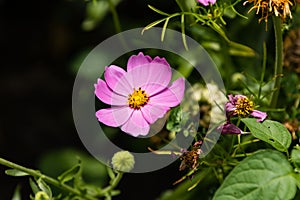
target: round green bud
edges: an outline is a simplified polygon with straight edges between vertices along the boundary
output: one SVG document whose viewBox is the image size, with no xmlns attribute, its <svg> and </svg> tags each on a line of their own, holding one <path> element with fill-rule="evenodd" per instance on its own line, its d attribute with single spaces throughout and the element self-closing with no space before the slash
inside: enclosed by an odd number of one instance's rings
<svg viewBox="0 0 300 200">
<path fill-rule="evenodd" d="M 112 164 L 114 169 L 120 171 L 124 172 L 128 172 L 132 170 L 134 166 L 135 162 L 134 157 L 129 151 L 118 151 L 120 152 L 115 153 L 112 158 Z"/>
<path fill-rule="evenodd" d="M 35 196 L 34 200 L 50 200 L 50 199 L 46 192 L 42 191 L 40 191 L 36 193 Z"/>
<path fill-rule="evenodd" d="M 241 85 L 241 82 L 244 82 L 246 79 L 245 75 L 241 73 L 237 72 L 235 73 L 231 76 L 231 80 L 233 85 L 237 86 Z"/>
</svg>

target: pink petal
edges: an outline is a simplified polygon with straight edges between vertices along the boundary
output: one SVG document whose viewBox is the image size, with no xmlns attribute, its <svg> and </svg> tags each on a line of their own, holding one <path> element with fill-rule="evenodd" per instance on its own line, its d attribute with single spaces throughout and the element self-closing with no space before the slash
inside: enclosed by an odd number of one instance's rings
<svg viewBox="0 0 300 200">
<path fill-rule="evenodd" d="M 267 117 L 267 113 L 261 111 L 255 110 L 254 109 L 251 113 L 252 116 L 256 118 L 257 118 L 257 122 L 261 122 L 265 120 Z"/>
<path fill-rule="evenodd" d="M 226 102 L 225 107 L 226 112 L 231 112 L 235 110 L 236 110 L 236 106 L 230 102 Z"/>
<path fill-rule="evenodd" d="M 112 66 L 106 67 L 104 75 L 107 84 L 110 88 L 110 89 L 114 90 L 116 84 L 119 82 L 120 78 L 126 74 L 126 71 L 119 67 L 114 65 L 110 65 Z"/>
<path fill-rule="evenodd" d="M 151 91 L 152 93 L 156 93 L 168 86 L 171 79 L 172 73 L 170 66 L 158 63 L 149 63 L 149 64 L 136 67 L 130 71 L 125 75 L 126 79 L 130 81 L 136 89 L 140 87 L 142 87 L 149 84 L 153 84 L 160 85 L 159 89 L 161 90 L 157 91 Z M 145 91 L 148 93 L 149 95 L 149 91 Z"/>
<path fill-rule="evenodd" d="M 217 130 L 219 132 L 222 134 L 240 134 L 242 133 L 241 129 L 240 129 L 236 126 L 233 124 L 227 122 L 227 123 L 224 124 L 218 127 Z"/>
<path fill-rule="evenodd" d="M 140 135 L 144 136 L 147 135 L 150 129 L 150 127 L 148 123 L 144 117 L 143 116 L 141 111 L 139 110 L 134 110 L 131 116 L 127 122 L 121 127 L 121 130 L 135 137 L 139 136 Z"/>
<path fill-rule="evenodd" d="M 98 98 L 99 99 L 103 102 L 110 105 L 126 105 L 127 103 L 127 97 L 119 95 L 113 92 L 102 79 L 98 79 L 97 84 L 93 85 L 95 86 L 95 94 Z"/>
<path fill-rule="evenodd" d="M 101 122 L 104 124 L 109 126 L 116 127 L 123 125 L 130 117 L 130 116 L 132 113 L 134 111 L 127 106 L 123 106 L 121 107 L 115 107 L 104 109 L 98 110 L 96 113 L 96 117 L 99 119 L 97 120 Z"/>
<path fill-rule="evenodd" d="M 216 0 L 197 0 L 198 2 L 205 6 L 208 6 L 209 4 L 213 4 L 211 5 L 215 4 Z"/>
<path fill-rule="evenodd" d="M 162 118 L 170 108 L 168 107 L 156 105 L 147 104 L 141 108 L 141 111 L 144 117 L 147 121 L 150 124 L 154 123 L 157 119 Z"/>
<path fill-rule="evenodd" d="M 127 65 L 127 70 L 128 72 L 136 67 L 150 63 L 152 60 L 150 56 L 146 55 L 146 57 L 141 51 L 138 55 L 134 55 L 129 58 Z"/>
<path fill-rule="evenodd" d="M 169 88 L 167 88 L 161 92 L 150 97 L 149 103 L 153 104 L 154 105 L 158 105 L 168 107 L 173 107 L 178 105 L 181 101 L 183 97 L 185 87 L 184 78 L 180 78 L 175 81 L 172 84 Z"/>
<path fill-rule="evenodd" d="M 127 72 L 124 76 L 122 76 L 119 80 L 114 86 L 113 91 L 118 94 L 128 97 L 133 92 L 135 87 L 134 88 L 133 82 L 133 78 L 131 74 Z"/>
</svg>

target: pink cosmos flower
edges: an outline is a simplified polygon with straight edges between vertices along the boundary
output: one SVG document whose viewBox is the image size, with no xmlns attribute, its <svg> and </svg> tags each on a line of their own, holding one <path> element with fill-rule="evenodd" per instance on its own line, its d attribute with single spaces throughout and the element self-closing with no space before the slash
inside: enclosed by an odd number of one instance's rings
<svg viewBox="0 0 300 200">
<path fill-rule="evenodd" d="M 202 5 L 207 6 L 210 4 L 213 4 L 211 5 L 215 4 L 216 0 L 198 0 L 196 1 L 202 4 Z"/>
<path fill-rule="evenodd" d="M 127 65 L 127 71 L 117 66 L 113 65 L 106 67 L 104 74 L 105 81 L 98 78 L 97 84 L 95 84 L 95 95 L 104 103 L 111 105 L 111 108 L 101 109 L 96 112 L 96 116 L 100 122 L 106 125 L 114 127 L 121 127 L 121 130 L 131 135 L 136 137 L 140 135 L 144 136 L 147 135 L 150 129 L 150 124 L 154 123 L 157 119 L 162 118 L 170 108 L 178 105 L 183 98 L 185 86 L 184 79 L 180 78 L 170 84 L 172 74 L 170 66 L 164 58 L 156 57 L 152 59 L 151 57 L 140 52 L 138 55 L 134 55 L 129 58 Z"/>
<path fill-rule="evenodd" d="M 264 112 L 256 110 L 254 110 L 254 103 L 245 96 L 243 95 L 234 95 L 230 94 L 229 96 L 228 94 L 229 100 L 225 105 L 225 109 L 227 117 L 228 118 L 231 116 L 238 115 L 244 117 L 246 117 L 250 115 L 256 118 L 257 118 L 257 122 L 261 122 L 265 120 L 267 116 L 268 115 Z"/>
</svg>

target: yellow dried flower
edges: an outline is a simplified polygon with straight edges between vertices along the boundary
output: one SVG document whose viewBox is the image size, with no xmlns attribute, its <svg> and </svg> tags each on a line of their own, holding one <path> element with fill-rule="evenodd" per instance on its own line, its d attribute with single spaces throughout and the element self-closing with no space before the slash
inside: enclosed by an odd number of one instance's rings
<svg viewBox="0 0 300 200">
<path fill-rule="evenodd" d="M 260 14 L 258 13 L 261 12 L 261 17 L 259 20 L 260 23 L 263 19 L 266 23 L 268 21 L 268 17 L 272 15 L 274 15 L 281 18 L 283 22 L 284 21 L 285 21 L 287 17 L 292 18 L 290 7 L 294 5 L 293 4 L 290 0 L 247 0 L 244 2 L 244 6 L 247 3 L 252 3 L 254 4 L 252 8 L 248 11 L 250 12 L 255 9 L 256 9 L 256 14 Z"/>
</svg>

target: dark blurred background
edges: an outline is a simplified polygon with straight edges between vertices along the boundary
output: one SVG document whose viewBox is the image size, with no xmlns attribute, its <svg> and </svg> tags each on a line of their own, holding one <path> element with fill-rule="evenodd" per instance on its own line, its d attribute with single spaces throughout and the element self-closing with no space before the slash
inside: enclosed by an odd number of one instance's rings
<svg viewBox="0 0 300 200">
<path fill-rule="evenodd" d="M 0 43 L 1 51 L 0 56 L 1 60 L 0 77 L 1 110 L 0 131 L 0 157 L 34 169 L 39 168 L 51 174 L 57 173 L 51 171 L 50 167 L 59 171 L 60 159 L 51 152 L 72 152 L 65 155 L 76 162 L 76 152 L 89 156 L 81 142 L 74 127 L 71 106 L 73 81 L 76 75 L 76 69 L 86 53 L 102 41 L 116 33 L 110 12 L 107 13 L 99 25 L 92 30 L 88 31 L 83 30 L 82 24 L 86 17 L 86 8 L 87 2 L 83 0 L 77 0 L 19 1 L 0 0 Z M 174 175 L 174 171 L 178 169 L 178 165 L 172 165 L 164 169 L 149 174 L 126 174 L 118 187 L 123 192 L 117 199 L 155 199 L 164 189 L 172 187 L 172 183 L 179 178 L 180 174 Z M 150 15 L 154 15 L 152 11 L 147 8 L 148 3 L 144 1 L 124 0 L 116 7 L 121 21 L 122 30 L 144 26 L 152 21 Z M 23 199 L 29 199 L 30 190 L 27 177 L 11 177 L 4 174 L 6 167 L 0 166 L 0 200 L 10 200 L 16 186 L 20 183 Z M 44 156 L 50 154 L 46 160 Z"/>
</svg>

